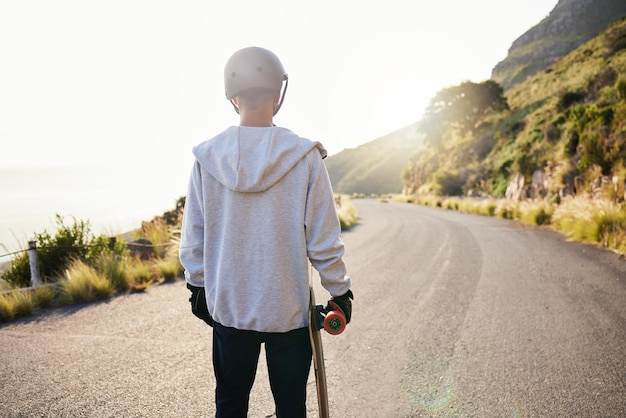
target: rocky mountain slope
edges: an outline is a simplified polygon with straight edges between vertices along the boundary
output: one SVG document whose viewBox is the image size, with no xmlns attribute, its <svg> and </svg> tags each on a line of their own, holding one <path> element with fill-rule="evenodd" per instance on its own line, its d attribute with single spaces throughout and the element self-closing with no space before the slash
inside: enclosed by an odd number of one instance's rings
<svg viewBox="0 0 626 418">
<path fill-rule="evenodd" d="M 626 17 L 613 24 L 598 36 L 581 45 L 543 70 L 515 85 L 504 93 L 510 110 L 491 112 L 468 131 L 455 126 L 441 126 L 431 144 L 429 139 L 415 152 L 405 176 L 407 190 L 421 194 L 456 195 L 473 195 L 497 197 L 509 196 L 511 183 L 519 182 L 514 194 L 520 199 L 527 197 L 557 201 L 568 195 L 581 193 L 604 194 L 612 199 L 622 199 L 626 172 Z"/>
<path fill-rule="evenodd" d="M 506 90 L 549 66 L 557 59 L 564 56 L 585 42 L 602 32 L 611 24 L 626 15 L 626 0 L 560 0 L 548 16 L 517 39 L 513 43 L 506 58 L 495 66 L 492 72 L 492 79 L 502 85 Z"/>
<path fill-rule="evenodd" d="M 612 22 L 616 22 L 626 15 L 626 0 L 560 0 L 548 16 L 513 42 L 507 57 L 495 66 L 492 72 L 492 78 L 504 87 L 513 103 L 523 108 L 535 100 L 523 104 L 522 97 L 530 98 L 536 95 L 537 86 L 533 87 L 533 93 L 518 88 L 522 82 L 544 70 L 549 71 L 551 65 L 584 43 L 605 30 Z M 416 150 L 423 139 L 417 131 L 419 122 L 416 123 L 356 148 L 348 149 L 328 158 L 326 162 L 333 186 L 338 193 L 395 193 L 403 190 L 402 171 L 407 166 L 406 161 Z M 512 119 L 518 118 L 522 114 L 527 114 L 525 110 L 513 114 Z M 514 126 L 529 122 L 511 121 Z M 501 181 L 505 184 L 508 179 L 502 177 Z"/>
</svg>

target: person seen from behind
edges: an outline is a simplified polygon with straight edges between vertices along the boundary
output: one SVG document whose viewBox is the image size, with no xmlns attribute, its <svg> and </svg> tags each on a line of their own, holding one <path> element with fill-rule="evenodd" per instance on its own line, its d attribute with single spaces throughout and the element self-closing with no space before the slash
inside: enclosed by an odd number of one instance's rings
<svg viewBox="0 0 626 418">
<path fill-rule="evenodd" d="M 278 418 L 306 417 L 306 386 L 311 365 L 312 353 L 308 331 L 309 263 L 318 271 L 321 283 L 350 322 L 352 310 L 351 280 L 343 260 L 344 248 L 330 180 L 323 159 L 328 154 L 321 144 L 301 137 L 286 128 L 275 126 L 273 119 L 284 101 L 288 77 L 280 60 L 272 51 L 258 47 L 248 47 L 235 52 L 226 63 L 224 75 L 226 97 L 239 115 L 239 123 L 193 148 L 194 160 L 184 210 L 180 248 L 180 260 L 183 265 L 193 313 L 213 327 L 213 364 L 216 381 L 215 397 L 216 417 L 246 417 L 262 343 L 265 347 L 269 379 Z"/>
</svg>

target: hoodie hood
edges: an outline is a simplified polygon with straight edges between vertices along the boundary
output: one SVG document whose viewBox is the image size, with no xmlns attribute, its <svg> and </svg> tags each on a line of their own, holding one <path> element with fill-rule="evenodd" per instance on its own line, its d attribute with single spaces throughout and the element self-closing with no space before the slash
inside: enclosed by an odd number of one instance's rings
<svg viewBox="0 0 626 418">
<path fill-rule="evenodd" d="M 238 192 L 261 192 L 270 188 L 286 175 L 289 171 L 311 151 L 317 148 L 323 158 L 327 157 L 327 152 L 320 143 L 300 137 L 287 129 L 278 127 L 255 127 L 233 126 L 215 137 L 200 144 L 193 149 L 193 153 L 200 165 L 207 171 L 219 182 L 230 190 Z"/>
</svg>

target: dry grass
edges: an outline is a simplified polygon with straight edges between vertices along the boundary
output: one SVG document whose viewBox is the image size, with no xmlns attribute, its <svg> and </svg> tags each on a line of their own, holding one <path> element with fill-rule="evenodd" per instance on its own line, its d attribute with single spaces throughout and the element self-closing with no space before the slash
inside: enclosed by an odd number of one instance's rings
<svg viewBox="0 0 626 418">
<path fill-rule="evenodd" d="M 56 286 L 44 285 L 46 286 L 40 286 L 35 288 L 32 293 L 32 299 L 34 304 L 36 308 L 47 308 L 52 306 L 57 296 L 57 290 Z"/>
<path fill-rule="evenodd" d="M 566 235 L 569 239 L 597 244 L 606 248 L 610 248 L 620 252 L 626 252 L 626 211 L 623 204 L 618 204 L 611 201 L 600 199 L 591 199 L 586 197 L 568 198 L 556 208 L 552 217 L 552 226 Z"/>
<path fill-rule="evenodd" d="M 414 201 L 418 204 L 444 209 L 488 216 L 495 216 L 505 219 L 516 220 L 529 225 L 546 225 L 562 233 L 571 240 L 592 243 L 626 254 L 626 208 L 623 203 L 619 203 L 606 199 L 594 199 L 584 196 L 566 199 L 559 205 L 542 200 L 524 201 L 520 202 L 503 199 L 481 199 L 432 196 L 415 196 Z"/>
<path fill-rule="evenodd" d="M 101 273 L 81 260 L 74 260 L 67 269 L 65 277 L 59 281 L 63 292 L 71 302 L 87 302 L 109 297 L 116 291 L 113 284 Z"/>
<path fill-rule="evenodd" d="M 153 263 L 148 263 L 136 258 L 127 262 L 125 268 L 127 272 L 129 289 L 132 291 L 144 291 L 154 282 L 158 280 L 158 275 Z"/>
<path fill-rule="evenodd" d="M 32 299 L 32 295 L 30 291 L 16 291 L 11 293 L 0 295 L 0 321 L 9 321 L 16 317 L 31 315 L 34 310 L 34 304 Z"/>
<path fill-rule="evenodd" d="M 149 222 L 143 222 L 140 230 L 136 231 L 135 238 L 146 238 L 154 245 L 154 256 L 158 258 L 164 257 L 170 242 L 171 232 L 169 226 L 163 218 L 157 218 Z"/>
<path fill-rule="evenodd" d="M 8 321 L 13 319 L 15 315 L 13 306 L 12 302 L 7 295 L 0 295 L 0 321 Z"/>
<path fill-rule="evenodd" d="M 155 264 L 156 271 L 161 278 L 165 281 L 172 281 L 174 280 L 182 275 L 182 271 L 180 267 L 180 263 L 177 258 L 175 260 L 171 259 L 164 259 Z"/>
<path fill-rule="evenodd" d="M 127 257 L 112 253 L 101 253 L 94 261 L 94 268 L 108 279 L 116 290 L 124 291 L 129 289 L 129 280 L 126 267 L 127 261 Z"/>
<path fill-rule="evenodd" d="M 341 226 L 341 230 L 347 230 L 349 229 L 358 223 L 358 215 L 356 209 L 347 195 L 341 195 L 340 197 L 336 197 L 336 202 L 339 201 L 340 202 L 337 209 L 339 220 Z"/>
<path fill-rule="evenodd" d="M 518 212 L 518 217 L 521 222 L 531 225 L 549 225 L 554 212 L 557 206 L 555 204 L 547 202 L 543 200 L 535 200 L 533 201 L 523 201 L 519 203 Z"/>
</svg>

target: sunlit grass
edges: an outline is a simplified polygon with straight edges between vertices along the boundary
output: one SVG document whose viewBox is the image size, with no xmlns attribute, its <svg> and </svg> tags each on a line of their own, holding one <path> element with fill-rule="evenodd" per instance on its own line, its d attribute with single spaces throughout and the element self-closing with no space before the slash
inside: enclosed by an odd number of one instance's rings
<svg viewBox="0 0 626 418">
<path fill-rule="evenodd" d="M 459 211 L 466 213 L 476 214 L 480 215 L 489 216 L 494 216 L 497 205 L 496 201 L 492 199 L 468 198 L 466 199 L 458 199 L 457 206 Z"/>
<path fill-rule="evenodd" d="M 114 288 L 121 291 L 129 289 L 129 281 L 126 266 L 127 262 L 125 261 L 127 257 L 112 253 L 101 253 L 94 261 L 94 268 L 108 279 Z"/>
<path fill-rule="evenodd" d="M 35 307 L 33 301 L 31 291 L 17 291 L 16 291 L 2 295 L 0 295 L 0 321 L 7 321 L 17 317 L 31 315 Z"/>
<path fill-rule="evenodd" d="M 110 297 L 115 291 L 113 284 L 101 273 L 94 268 L 86 264 L 81 260 L 74 260 L 67 269 L 65 277 L 60 281 L 63 292 L 71 302 L 87 302 Z"/>
<path fill-rule="evenodd" d="M 158 275 L 155 268 L 150 264 L 139 259 L 135 258 L 128 261 L 125 266 L 128 276 L 129 289 L 133 291 L 145 291 L 152 283 L 158 279 Z"/>
<path fill-rule="evenodd" d="M 497 201 L 495 212 L 495 216 L 505 219 L 519 219 L 520 213 L 519 202 L 513 200 L 501 199 Z"/>
<path fill-rule="evenodd" d="M 161 258 L 165 255 L 170 239 L 170 227 L 163 218 L 157 218 L 149 222 L 142 222 L 142 228 L 135 232 L 136 238 L 146 238 L 153 244 L 154 252 L 154 257 Z"/>
<path fill-rule="evenodd" d="M 358 223 L 358 215 L 356 209 L 352 203 L 349 197 L 345 195 L 341 195 L 340 197 L 336 197 L 336 201 L 338 200 L 340 203 L 337 211 L 341 228 L 341 230 L 347 230 L 354 226 L 354 225 Z"/>
<path fill-rule="evenodd" d="M 76 303 L 88 302 L 111 297 L 118 291 L 144 291 L 152 284 L 158 281 L 172 281 L 183 275 L 184 271 L 178 257 L 178 246 L 175 239 L 171 246 L 169 246 L 164 258 L 145 261 L 130 256 L 111 253 L 103 253 L 94 260 L 92 265 L 78 259 L 71 262 L 64 275 L 58 279 L 58 286 L 50 285 L 39 286 L 29 290 L 15 289 L 7 284 L 2 285 L 2 290 L 14 290 L 0 296 L 0 321 L 9 321 L 17 317 L 30 315 L 39 308 L 48 308 L 58 304 L 62 305 Z"/>
<path fill-rule="evenodd" d="M 71 262 L 63 276 L 58 278 L 58 286 L 48 285 L 38 286 L 31 290 L 17 289 L 6 283 L 2 283 L 2 290 L 15 290 L 0 296 L 0 321 L 8 321 L 20 316 L 30 315 L 39 308 L 47 308 L 57 305 L 88 302 L 111 297 L 118 291 L 145 291 L 151 284 L 161 281 L 173 281 L 183 276 L 184 270 L 178 257 L 178 238 L 172 238 L 170 244 L 165 247 L 164 258 L 154 258 L 150 260 L 142 260 L 133 256 L 111 253 L 103 253 L 98 256 L 89 264 L 82 260 L 77 259 Z"/>
<path fill-rule="evenodd" d="M 626 208 L 624 204 L 605 199 L 595 199 L 585 196 L 565 199 L 561 204 L 552 203 L 544 200 L 522 201 L 521 202 L 503 199 L 483 199 L 431 196 L 415 196 L 416 204 L 438 208 L 520 221 L 525 224 L 549 226 L 562 233 L 571 240 L 592 243 L 615 250 L 621 253 L 626 253 Z"/>
<path fill-rule="evenodd" d="M 14 318 L 20 316 L 26 316 L 32 314 L 34 309 L 33 300 L 29 291 L 16 291 L 4 295 L 0 295 L 0 321 L 9 321 Z"/>
<path fill-rule="evenodd" d="M 124 241 L 128 237 L 125 233 L 114 247 L 109 246 L 97 247 L 102 251 L 74 256 L 69 263 L 65 263 L 60 273 L 44 277 L 47 284 L 28 289 L 29 283 L 11 283 L 3 276 L 0 280 L 0 291 L 7 292 L 0 295 L 0 320 L 5 321 L 24 315 L 28 315 L 41 308 L 47 308 L 62 305 L 87 302 L 113 297 L 116 293 L 126 291 L 144 291 L 153 283 L 176 280 L 185 274 L 179 259 L 180 224 L 170 225 L 161 217 L 156 217 L 151 222 L 142 222 L 142 228 L 132 232 L 132 237 L 148 239 L 154 245 L 154 252 L 144 259 L 132 255 Z M 28 258 L 23 272 L 24 276 L 29 276 Z M 346 196 L 344 203 L 349 205 L 349 200 Z M 100 245 L 106 237 L 97 240 Z"/>
<path fill-rule="evenodd" d="M 573 240 L 595 243 L 607 248 L 615 249 L 622 252 L 626 251 L 626 211 L 623 205 L 601 199 L 592 199 L 585 197 L 569 198 L 560 204 L 552 216 L 552 224 L 554 228 L 562 232 L 569 238 Z"/>
<path fill-rule="evenodd" d="M 415 197 L 413 195 L 399 194 L 395 194 L 391 195 L 387 195 L 383 196 L 382 197 L 392 201 L 394 202 L 403 203 L 414 203 L 414 201 Z"/>
<path fill-rule="evenodd" d="M 442 209 L 453 210 L 459 210 L 461 205 L 461 199 L 459 198 L 454 197 L 451 197 L 444 199 L 441 204 Z"/>
<path fill-rule="evenodd" d="M 51 286 L 43 285 L 35 288 L 32 292 L 32 299 L 34 304 L 36 308 L 47 308 L 52 306 L 57 296 L 57 289 L 55 286 Z"/>
<path fill-rule="evenodd" d="M 156 263 L 154 266 L 159 276 L 165 281 L 173 281 L 178 277 L 182 277 L 182 271 L 180 267 L 180 263 L 177 258 L 169 257 L 170 258 L 165 258 Z"/>
<path fill-rule="evenodd" d="M 542 200 L 535 201 L 521 201 L 518 208 L 518 216 L 520 221 L 526 224 L 533 225 L 547 225 L 551 224 L 551 219 L 556 208 L 556 205 Z"/>
<path fill-rule="evenodd" d="M 12 301 L 9 296 L 9 293 L 4 295 L 0 295 L 0 321 L 7 321 L 12 320 L 15 316 L 14 307 Z"/>
<path fill-rule="evenodd" d="M 11 292 L 0 295 L 0 321 L 7 321 L 17 317 L 31 315 L 37 308 L 47 308 L 53 305 L 58 296 L 55 286 L 44 285 L 31 289 L 21 289 L 8 286 L 2 289 Z"/>
<path fill-rule="evenodd" d="M 12 299 L 13 307 L 13 311 L 16 316 L 26 316 L 31 314 L 34 310 L 34 304 L 32 299 L 32 295 L 31 291 L 18 291 L 10 294 L 9 298 Z"/>
<path fill-rule="evenodd" d="M 439 196 L 433 195 L 416 195 L 414 201 L 416 204 L 433 207 L 434 208 L 443 208 L 443 202 L 445 198 Z"/>
<path fill-rule="evenodd" d="M 175 279 L 184 275 L 184 268 L 181 263 L 179 258 L 180 238 L 180 230 L 174 230 L 171 234 L 170 242 L 163 260 L 167 267 L 163 267 L 168 271 L 166 274 L 162 272 L 163 277 L 166 281 Z M 173 277 L 169 276 L 173 273 Z"/>
</svg>

